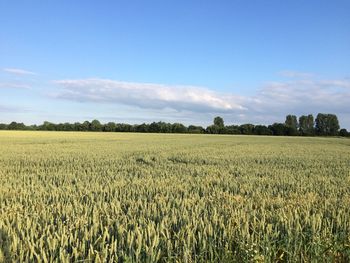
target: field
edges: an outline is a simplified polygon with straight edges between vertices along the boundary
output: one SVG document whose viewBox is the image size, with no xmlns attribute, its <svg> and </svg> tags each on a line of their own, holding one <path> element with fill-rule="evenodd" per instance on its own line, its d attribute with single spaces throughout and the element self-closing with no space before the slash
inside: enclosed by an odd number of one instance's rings
<svg viewBox="0 0 350 263">
<path fill-rule="evenodd" d="M 330 138 L 274 137 L 252 136 L 178 135 L 115 133 L 41 132 L 18 132 L 2 131 L 0 138 L 0 262 L 209 262 L 350 262 L 350 139 Z"/>
</svg>

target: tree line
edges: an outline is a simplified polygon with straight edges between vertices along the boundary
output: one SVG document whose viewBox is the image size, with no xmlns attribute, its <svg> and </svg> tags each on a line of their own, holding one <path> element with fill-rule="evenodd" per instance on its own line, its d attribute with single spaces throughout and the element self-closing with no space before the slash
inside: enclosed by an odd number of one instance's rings
<svg viewBox="0 0 350 263">
<path fill-rule="evenodd" d="M 319 113 L 315 120 L 312 114 L 307 115 L 303 115 L 298 118 L 294 115 L 287 115 L 284 123 L 274 123 L 268 126 L 264 125 L 245 124 L 239 125 L 225 125 L 223 118 L 219 116 L 214 118 L 213 124 L 206 127 L 192 125 L 186 126 L 180 123 L 153 122 L 149 124 L 144 123 L 131 125 L 131 124 L 109 122 L 104 124 L 97 120 L 73 123 L 61 123 L 57 124 L 46 121 L 41 125 L 30 125 L 28 126 L 23 123 L 12 122 L 9 124 L 0 123 L 0 130 L 24 130 L 59 131 L 81 131 L 104 132 L 132 132 L 155 133 L 174 133 L 213 134 L 232 134 L 255 135 L 295 136 L 337 136 L 350 137 L 350 133 L 345 129 L 340 129 L 338 118 L 335 114 L 329 114 Z"/>
</svg>

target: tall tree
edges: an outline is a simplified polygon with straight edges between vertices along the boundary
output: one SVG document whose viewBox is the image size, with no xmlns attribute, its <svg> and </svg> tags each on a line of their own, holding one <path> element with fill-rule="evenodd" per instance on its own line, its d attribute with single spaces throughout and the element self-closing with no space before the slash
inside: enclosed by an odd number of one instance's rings
<svg viewBox="0 0 350 263">
<path fill-rule="evenodd" d="M 224 131 L 226 131 L 223 118 L 219 116 L 216 116 L 213 121 L 213 125 L 208 126 L 206 130 L 208 132 L 206 133 L 217 134 L 223 134 L 227 133 Z"/>
<path fill-rule="evenodd" d="M 297 117 L 294 115 L 287 115 L 286 118 L 285 123 L 286 131 L 286 135 L 297 135 L 298 133 L 298 124 Z"/>
<path fill-rule="evenodd" d="M 214 118 L 214 125 L 216 125 L 220 127 L 221 128 L 225 127 L 224 126 L 224 121 L 222 117 L 218 116 Z"/>
<path fill-rule="evenodd" d="M 304 115 L 300 116 L 299 121 L 299 128 L 300 134 L 306 136 L 310 136 L 314 134 L 314 118 L 312 114 L 307 115 L 309 116 Z"/>
<path fill-rule="evenodd" d="M 340 128 L 338 119 L 336 115 L 332 114 L 327 114 L 319 113 L 317 116 L 315 121 L 316 125 L 316 131 L 318 135 L 334 136 L 338 134 L 338 132 L 339 128 Z"/>
</svg>

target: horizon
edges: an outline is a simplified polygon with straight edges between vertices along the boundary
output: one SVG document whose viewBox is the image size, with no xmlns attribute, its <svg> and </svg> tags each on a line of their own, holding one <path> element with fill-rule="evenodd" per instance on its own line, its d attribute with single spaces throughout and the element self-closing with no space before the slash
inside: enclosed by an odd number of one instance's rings
<svg viewBox="0 0 350 263">
<path fill-rule="evenodd" d="M 286 115 L 291 114 L 298 116 L 321 113 L 337 114 L 341 128 L 350 129 L 350 64 L 349 1 L 310 1 L 306 2 L 292 1 L 279 2 L 274 0 L 269 2 L 223 1 L 219 4 L 211 1 L 178 1 L 172 4 L 159 1 L 138 2 L 132 1 L 108 1 L 101 3 L 80 1 L 40 2 L 0 1 L 0 123 L 22 122 L 27 125 L 40 124 L 46 121 L 54 123 L 79 122 L 96 119 L 103 123 L 111 122 L 135 124 L 157 122 L 179 123 L 206 126 L 210 125 L 215 116 L 221 116 L 227 125 L 248 123 L 266 125 L 276 122 L 283 123 Z"/>
<path fill-rule="evenodd" d="M 6 123 L 1 123 L 0 121 L 0 126 L 1 124 L 10 125 L 11 123 L 22 124 L 23 124 L 28 127 L 34 126 L 38 127 L 44 125 L 45 123 L 54 124 L 52 125 L 68 124 L 72 125 L 77 124 L 83 124 L 87 121 L 90 125 L 93 121 L 97 121 L 102 125 L 106 125 L 110 123 L 116 124 L 117 125 L 119 124 L 135 126 L 146 124 L 144 125 L 149 125 L 154 123 L 175 124 L 181 124 L 187 127 L 191 126 L 200 127 L 204 129 L 205 129 L 214 124 L 215 124 L 215 120 L 213 120 L 217 117 L 221 118 L 221 116 L 216 116 L 212 121 L 212 123 L 210 123 L 206 126 L 202 125 L 186 124 L 175 122 L 156 121 L 146 122 L 135 123 L 119 122 L 115 122 L 111 121 L 105 122 L 95 119 L 86 120 L 79 122 L 80 121 L 72 122 L 52 122 L 48 120 L 46 120 L 41 123 L 35 123 L 29 124 L 22 122 L 10 121 L 12 122 Z M 276 124 L 281 124 L 286 125 L 284 121 L 276 122 L 268 124 L 252 123 L 243 123 L 239 124 L 235 123 L 228 123 L 223 119 L 225 128 L 226 127 L 232 126 L 236 126 L 238 127 L 243 125 L 264 126 L 267 128 Z M 299 131 L 299 117 L 302 117 L 291 114 L 291 116 L 296 116 L 298 129 Z M 314 120 L 314 127 L 316 130 L 316 120 L 317 114 L 315 117 L 311 114 Z M 345 128 L 341 126 L 341 123 L 339 123 L 339 130 L 343 129 Z M 321 114 L 333 114 L 331 113 L 318 113 Z M 306 118 L 309 114 L 305 115 L 301 115 Z"/>
</svg>

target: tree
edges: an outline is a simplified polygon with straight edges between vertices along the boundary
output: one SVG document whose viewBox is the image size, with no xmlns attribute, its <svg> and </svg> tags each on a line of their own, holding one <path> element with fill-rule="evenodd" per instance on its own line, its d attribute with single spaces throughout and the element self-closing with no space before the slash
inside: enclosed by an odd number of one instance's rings
<svg viewBox="0 0 350 263">
<path fill-rule="evenodd" d="M 137 132 L 144 132 L 142 133 L 148 132 L 148 125 L 144 123 L 143 124 L 137 125 L 134 126 L 134 130 Z M 118 124 L 117 127 L 117 131 L 122 131 L 124 130 L 119 130 L 118 128 Z"/>
<path fill-rule="evenodd" d="M 121 123 L 117 123 L 116 126 L 115 131 L 118 132 L 131 132 L 135 130 L 133 126 L 129 124 Z M 147 127 L 149 126 L 147 125 L 146 125 Z"/>
<path fill-rule="evenodd" d="M 89 131 L 90 129 L 90 122 L 88 121 L 83 121 L 85 122 L 80 125 L 82 126 L 80 126 L 82 131 Z"/>
<path fill-rule="evenodd" d="M 148 131 L 152 133 L 159 133 L 161 128 L 160 127 L 160 123 L 152 122 L 149 126 L 149 127 Z"/>
<path fill-rule="evenodd" d="M 213 125 L 208 126 L 206 130 L 208 132 L 206 133 L 217 134 L 222 134 L 226 133 L 225 131 L 225 127 L 223 118 L 218 116 L 216 117 L 215 117 L 213 121 Z"/>
<path fill-rule="evenodd" d="M 309 116 L 304 115 L 300 116 L 299 121 L 299 131 L 301 135 L 305 136 L 309 136 L 314 135 L 314 118 L 312 114 L 307 115 Z"/>
<path fill-rule="evenodd" d="M 254 134 L 259 135 L 272 135 L 273 133 L 269 128 L 263 125 L 256 125 L 254 128 Z"/>
<path fill-rule="evenodd" d="M 35 130 L 33 131 L 38 130 L 38 126 L 35 124 L 33 125 L 27 126 L 27 129 L 30 130 Z"/>
<path fill-rule="evenodd" d="M 172 125 L 170 123 L 160 122 L 160 132 L 163 133 L 171 133 L 172 131 Z"/>
<path fill-rule="evenodd" d="M 7 127 L 8 130 L 25 130 L 26 128 L 26 127 L 23 123 L 11 122 Z"/>
<path fill-rule="evenodd" d="M 224 126 L 224 121 L 222 117 L 218 116 L 214 118 L 214 125 L 216 125 L 221 128 L 225 127 Z"/>
<path fill-rule="evenodd" d="M 340 129 L 339 122 L 337 116 L 333 114 L 329 114 L 319 113 L 315 121 L 312 114 L 300 116 L 298 123 L 296 115 L 287 115 L 284 123 L 275 123 L 267 127 L 264 125 L 255 125 L 251 124 L 233 125 L 225 126 L 223 118 L 219 116 L 215 117 L 212 124 L 205 129 L 203 127 L 194 125 L 186 126 L 180 123 L 153 122 L 149 124 L 144 123 L 131 125 L 129 124 L 109 122 L 105 124 L 101 124 L 98 120 L 93 120 L 92 122 L 86 121 L 82 123 L 77 122 L 73 123 L 59 123 L 57 124 L 46 121 L 40 125 L 31 125 L 27 126 L 22 123 L 12 122 L 9 124 L 4 124 L 0 123 L 0 130 L 38 130 L 61 131 L 89 131 L 118 132 L 143 132 L 166 133 L 198 133 L 221 134 L 235 134 L 276 135 L 280 136 L 287 135 L 296 135 L 298 134 L 306 136 L 316 135 L 327 136 L 338 136 L 350 137 L 350 133 L 345 129 Z"/>
<path fill-rule="evenodd" d="M 61 123 L 57 123 L 59 124 L 53 124 L 55 128 L 56 131 L 64 131 L 63 126 L 63 124 Z"/>
<path fill-rule="evenodd" d="M 327 114 L 319 113 L 317 116 L 315 121 L 316 125 L 316 131 L 318 135 L 330 136 L 334 136 L 338 134 L 338 132 L 339 128 L 340 128 L 338 119 L 336 115 L 332 114 Z"/>
<path fill-rule="evenodd" d="M 293 136 L 298 134 L 298 124 L 297 117 L 294 115 L 288 115 L 286 116 L 285 125 L 286 129 L 285 131 L 286 135 L 288 135 Z"/>
<path fill-rule="evenodd" d="M 199 126 L 189 125 L 187 131 L 188 129 L 188 133 L 204 133 L 204 131 L 205 131 L 203 127 Z"/>
<path fill-rule="evenodd" d="M 346 129 L 340 129 L 339 134 L 339 136 L 346 137 L 348 137 L 350 134 Z"/>
<path fill-rule="evenodd" d="M 81 131 L 81 124 L 78 122 L 74 122 L 76 123 L 72 124 L 74 131 Z"/>
<path fill-rule="evenodd" d="M 108 122 L 108 123 L 103 125 L 103 131 L 110 132 L 114 132 L 116 128 L 116 124 L 113 122 Z"/>
<path fill-rule="evenodd" d="M 175 133 L 183 133 L 187 132 L 187 129 L 183 124 L 179 123 L 175 123 L 173 124 L 172 125 L 172 132 Z"/>
<path fill-rule="evenodd" d="M 231 126 L 227 126 L 225 127 L 227 135 L 228 134 L 241 134 L 240 126 L 236 125 L 229 125 Z"/>
<path fill-rule="evenodd" d="M 67 123 L 63 123 L 62 125 L 61 123 L 61 128 L 62 126 L 61 130 L 64 131 L 74 131 L 74 124 Z"/>
<path fill-rule="evenodd" d="M 218 125 L 212 124 L 214 125 L 211 125 L 206 128 L 206 132 L 210 134 L 219 134 L 220 132 L 220 127 Z"/>
<path fill-rule="evenodd" d="M 148 132 L 157 133 L 170 133 L 172 132 L 172 128 L 171 124 L 163 122 L 159 121 L 161 122 L 154 122 L 148 125 Z"/>
<path fill-rule="evenodd" d="M 99 121 L 95 119 L 95 120 L 92 121 L 89 128 L 91 128 L 88 130 L 93 131 L 100 131 L 102 130 L 102 126 L 100 122 Z"/>
<path fill-rule="evenodd" d="M 270 124 L 268 128 L 273 132 L 273 135 L 281 136 L 285 135 L 285 125 L 282 123 L 275 123 L 271 125 Z"/>
<path fill-rule="evenodd" d="M 40 130 L 53 131 L 57 130 L 56 125 L 53 123 L 47 121 L 43 121 L 45 122 L 41 125 L 40 125 L 38 129 Z"/>
<path fill-rule="evenodd" d="M 243 124 L 239 126 L 241 127 L 240 128 L 241 134 L 250 135 L 252 135 L 253 134 L 254 126 L 253 124 Z"/>
</svg>

